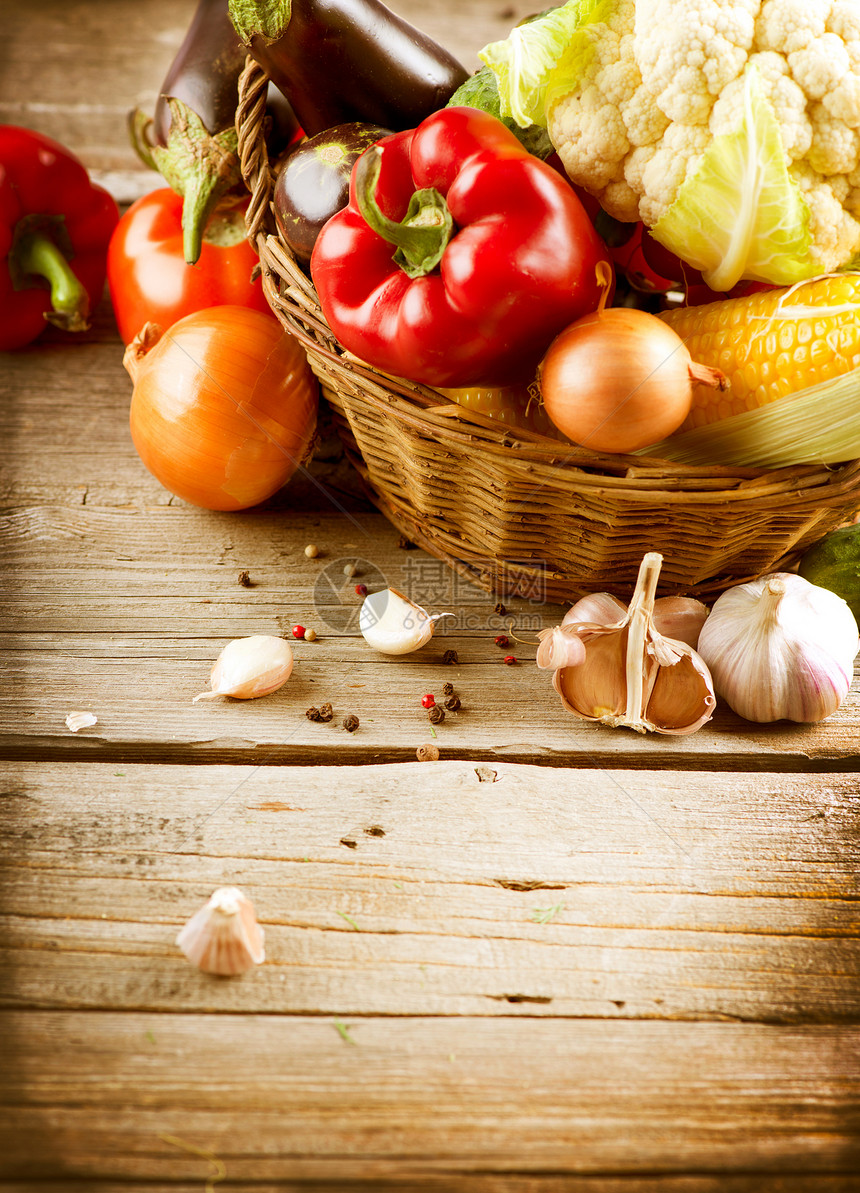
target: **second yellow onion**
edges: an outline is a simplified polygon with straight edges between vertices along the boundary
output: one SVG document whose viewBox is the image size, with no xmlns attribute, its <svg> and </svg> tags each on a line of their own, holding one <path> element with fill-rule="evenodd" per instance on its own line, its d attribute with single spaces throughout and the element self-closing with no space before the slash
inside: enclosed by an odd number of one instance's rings
<svg viewBox="0 0 860 1193">
<path fill-rule="evenodd" d="M 131 437 L 143 463 L 168 491 L 192 504 L 212 510 L 234 511 L 257 505 L 277 492 L 309 457 L 317 418 L 318 386 L 301 345 L 285 331 L 273 316 L 238 306 L 219 306 L 190 314 L 165 331 L 155 324 L 147 324 L 125 351 L 124 363 L 134 382 L 130 416 Z"/>
</svg>

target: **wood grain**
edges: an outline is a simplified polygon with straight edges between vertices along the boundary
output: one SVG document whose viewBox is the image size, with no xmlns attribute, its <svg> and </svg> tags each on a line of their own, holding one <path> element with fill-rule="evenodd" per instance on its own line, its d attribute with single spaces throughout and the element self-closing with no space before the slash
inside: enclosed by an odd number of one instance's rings
<svg viewBox="0 0 860 1193">
<path fill-rule="evenodd" d="M 368 767 L 184 767 L 71 765 L 7 767 L 2 895 L 5 959 L 0 969 L 0 998 L 7 1006 L 144 1010 L 755 1020 L 773 1022 L 860 1017 L 860 953 L 856 891 L 860 797 L 854 776 L 763 776 L 745 785 L 732 776 L 636 772 L 549 771 L 545 768 L 442 762 Z M 266 933 L 268 962 L 248 980 L 226 983 L 197 974 L 173 945 L 177 929 L 217 886 L 237 884 L 253 898 Z"/>
<path fill-rule="evenodd" d="M 467 1188 L 470 1174 L 521 1175 L 719 1172 L 773 1173 L 775 1162 L 797 1173 L 855 1174 L 860 1160 L 857 1136 L 857 1029 L 784 1028 L 716 1024 L 560 1022 L 471 1019 L 372 1019 L 276 1016 L 28 1013 L 6 1015 L 1 1047 L 13 1076 L 5 1085 L 0 1133 L 0 1175 L 14 1179 L 64 1176 L 108 1180 L 201 1180 L 212 1168 L 163 1137 L 177 1138 L 220 1158 L 230 1180 L 326 1180 L 347 1172 L 349 1181 L 398 1177 L 407 1187 L 448 1176 L 453 1188 Z"/>
<path fill-rule="evenodd" d="M 231 761 L 346 762 L 403 761 L 432 736 L 420 696 L 453 681 L 463 705 L 438 728 L 436 742 L 445 757 L 492 758 L 571 765 L 797 770 L 856 770 L 860 707 L 857 685 L 836 715 L 817 725 L 753 725 L 722 707 L 713 721 L 691 737 L 643 736 L 574 719 L 562 709 L 548 675 L 534 666 L 536 632 L 561 620 L 561 608 L 516 600 L 505 615 L 495 614 L 492 599 L 422 553 L 398 549 L 398 533 L 376 513 L 290 510 L 287 494 L 267 508 L 233 516 L 144 501 L 149 485 L 138 462 L 118 460 L 115 475 L 127 492 L 141 484 L 134 505 L 91 505 L 85 488 L 77 505 L 36 502 L 0 516 L 0 550 L 5 561 L 4 619 L 0 631 L 9 696 L 0 709 L 0 757 L 45 758 Z M 318 642 L 294 642 L 295 672 L 285 689 L 261 700 L 191 703 L 207 687 L 210 668 L 228 640 L 254 633 L 288 634 L 295 623 L 316 629 Z M 356 560 L 372 588 L 391 584 L 437 612 L 452 611 L 427 648 L 396 660 L 373 652 L 357 631 L 359 599 L 342 567 Z M 506 667 L 494 637 L 513 623 L 518 666 Z M 64 727 L 69 711 L 94 711 L 99 724 L 75 736 Z M 308 723 L 304 710 L 329 700 L 338 714 L 329 726 Z M 344 715 L 357 714 L 362 727 L 353 735 L 339 728 Z M 324 554 L 312 561 L 303 554 L 308 541 L 318 544 Z M 441 665 L 448 649 L 457 650 L 459 666 Z M 240 571 L 248 571 L 252 588 L 239 584 Z"/>
</svg>

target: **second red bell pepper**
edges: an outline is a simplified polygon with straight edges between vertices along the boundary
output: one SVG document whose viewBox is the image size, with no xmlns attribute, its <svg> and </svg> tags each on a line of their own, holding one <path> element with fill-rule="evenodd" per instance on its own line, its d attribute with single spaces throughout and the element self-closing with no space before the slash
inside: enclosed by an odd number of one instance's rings
<svg viewBox="0 0 860 1193">
<path fill-rule="evenodd" d="M 610 256 L 569 184 L 551 168 L 528 152 L 497 118 L 473 108 L 452 107 L 434 113 L 416 128 L 384 139 L 360 157 L 352 174 L 349 205 L 325 224 L 312 253 L 311 272 L 327 321 L 343 347 L 378 369 L 433 386 L 508 384 L 530 378 L 548 345 L 565 326 L 598 306 L 602 290 L 597 265 L 606 262 L 604 276 L 612 274 Z"/>
<path fill-rule="evenodd" d="M 82 331 L 89 325 L 89 314 L 103 295 L 108 242 L 119 217 L 118 207 L 108 191 L 92 183 L 80 159 L 54 140 L 38 132 L 13 125 L 0 125 L 0 350 L 16 349 L 33 341 L 50 323 L 66 331 Z"/>
</svg>

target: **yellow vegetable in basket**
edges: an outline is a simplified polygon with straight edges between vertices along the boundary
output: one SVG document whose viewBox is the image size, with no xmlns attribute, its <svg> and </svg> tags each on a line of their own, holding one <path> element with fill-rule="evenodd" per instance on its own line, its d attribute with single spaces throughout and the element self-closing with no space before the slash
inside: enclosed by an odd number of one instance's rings
<svg viewBox="0 0 860 1193">
<path fill-rule="evenodd" d="M 699 384 L 694 387 L 692 408 L 680 432 L 753 410 L 816 385 L 848 374 L 860 367 L 860 272 L 825 276 L 787 289 L 763 291 L 748 296 L 665 312 L 660 316 L 682 339 L 694 360 L 721 369 L 729 379 L 729 388 L 722 392 Z"/>
<path fill-rule="evenodd" d="M 437 391 L 463 407 L 512 427 L 527 430 L 556 439 L 564 438 L 550 420 L 540 402 L 533 397 L 526 385 L 494 387 L 441 388 Z"/>
</svg>

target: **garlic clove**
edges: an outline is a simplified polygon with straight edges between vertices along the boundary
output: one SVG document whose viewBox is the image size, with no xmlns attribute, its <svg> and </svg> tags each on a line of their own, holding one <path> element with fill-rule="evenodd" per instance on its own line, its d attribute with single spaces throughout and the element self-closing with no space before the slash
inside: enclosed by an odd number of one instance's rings
<svg viewBox="0 0 860 1193">
<path fill-rule="evenodd" d="M 624 714 L 626 705 L 626 686 L 624 675 L 626 629 L 612 633 L 594 635 L 583 643 L 583 661 L 578 665 L 566 666 L 555 671 L 553 681 L 565 707 L 581 719 L 614 722 Z"/>
<path fill-rule="evenodd" d="M 177 936 L 176 942 L 188 959 L 203 972 L 224 976 L 231 976 L 244 973 L 265 960 L 262 928 L 258 925 L 253 904 L 237 887 L 224 887 L 216 890 L 205 905 L 189 919 Z"/>
<path fill-rule="evenodd" d="M 367 595 L 361 607 L 358 626 L 368 644 L 382 653 L 390 655 L 402 655 L 416 650 L 425 645 L 433 635 L 436 620 L 453 614 L 431 614 L 393 588 L 387 588 Z"/>
<path fill-rule="evenodd" d="M 652 625 L 657 632 L 670 639 L 682 641 L 696 649 L 701 629 L 709 614 L 707 606 L 696 598 L 668 596 L 655 600 L 653 610 Z"/>
<path fill-rule="evenodd" d="M 192 702 L 224 696 L 240 699 L 251 699 L 267 695 L 277 690 L 289 679 L 293 666 L 293 656 L 289 644 L 285 639 L 269 635 L 256 635 L 234 640 L 227 644 L 213 666 L 210 677 L 211 690 L 195 696 Z"/>
<path fill-rule="evenodd" d="M 716 691 L 737 714 L 752 722 L 767 723 L 783 719 L 812 724 L 826 718 L 838 709 L 851 687 L 854 660 L 860 644 L 857 622 L 844 599 L 792 573 L 772 573 L 757 580 L 728 589 L 716 601 L 700 636 L 699 648 L 713 674 Z"/>
<path fill-rule="evenodd" d="M 620 625 L 626 621 L 628 607 L 609 593 L 601 592 L 584 596 L 573 605 L 564 616 L 561 623 L 562 627 L 572 624 L 591 623 L 607 628 L 612 625 Z"/>
<path fill-rule="evenodd" d="M 656 669 L 653 684 L 645 706 L 645 720 L 649 728 L 664 734 L 685 735 L 695 732 L 712 717 L 716 704 L 713 680 L 706 663 L 694 649 L 680 640 L 663 639 L 664 644 L 669 642 L 673 648 L 674 661 L 660 664 Z"/>
<path fill-rule="evenodd" d="M 563 667 L 574 666 L 584 661 L 585 655 L 585 648 L 576 630 L 562 625 L 539 631 L 538 636 L 539 642 L 536 657 L 538 669 L 555 670 Z"/>
</svg>

